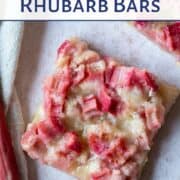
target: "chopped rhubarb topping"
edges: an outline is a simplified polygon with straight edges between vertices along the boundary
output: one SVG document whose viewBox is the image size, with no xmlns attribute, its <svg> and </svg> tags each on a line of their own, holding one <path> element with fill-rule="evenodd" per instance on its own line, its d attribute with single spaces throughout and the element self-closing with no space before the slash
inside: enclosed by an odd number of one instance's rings
<svg viewBox="0 0 180 180">
<path fill-rule="evenodd" d="M 108 147 L 108 146 L 107 142 L 105 142 L 101 139 L 103 138 L 101 138 L 95 134 L 91 134 L 93 135 L 90 135 L 88 139 L 89 145 L 91 150 L 97 154 L 100 154 L 105 151 L 105 149 L 109 148 Z"/>
<path fill-rule="evenodd" d="M 23 144 L 28 141 L 30 146 L 34 146 L 32 145 L 37 141 L 32 137 L 37 137 L 41 139 L 43 142 L 47 143 L 51 140 L 58 135 L 63 134 L 65 132 L 65 128 L 61 121 L 57 120 L 56 118 L 52 117 L 51 120 L 47 120 L 39 121 L 37 124 L 33 124 L 23 136 L 21 142 Z"/>
<path fill-rule="evenodd" d="M 111 104 L 111 98 L 108 94 L 107 90 L 104 86 L 103 89 L 102 87 L 99 93 L 98 98 L 98 99 L 101 105 L 101 110 L 104 112 L 108 112 L 110 108 Z"/>
<path fill-rule="evenodd" d="M 64 136 L 65 145 L 65 149 L 67 149 L 71 151 L 75 151 L 76 153 L 80 153 L 82 148 L 82 146 L 78 136 L 75 132 L 67 132 Z"/>
<path fill-rule="evenodd" d="M 136 21 L 135 23 L 134 21 L 134 26 L 141 31 L 146 35 L 161 45 L 161 46 L 169 51 L 172 51 L 178 54 L 179 54 L 180 48 L 180 35 L 179 37 L 180 31 L 180 22 L 164 23 L 159 22 L 143 21 Z"/>
<path fill-rule="evenodd" d="M 88 81 L 95 81 L 100 83 L 101 84 L 105 83 L 104 82 L 104 73 L 102 72 L 96 72 L 98 73 L 90 72 L 86 72 L 88 73 L 87 80 Z"/>
<path fill-rule="evenodd" d="M 67 91 L 70 85 L 71 81 L 71 72 L 69 68 L 68 67 L 64 67 L 66 68 L 63 68 L 63 70 L 56 74 L 58 75 L 54 78 L 56 78 L 54 83 L 54 87 L 52 87 L 56 90 L 57 90 L 58 93 L 63 94 L 67 93 Z"/>
<path fill-rule="evenodd" d="M 116 66 L 118 66 L 116 65 L 120 66 L 120 63 L 116 63 L 118 62 L 116 61 L 111 57 L 107 56 L 104 56 L 102 57 L 106 64 L 106 69 L 111 69 Z"/>
<path fill-rule="evenodd" d="M 122 100 L 118 97 L 114 98 L 113 98 L 111 102 L 110 111 L 112 114 L 118 114 L 122 112 L 125 108 L 125 105 L 123 101 L 120 101 Z"/>
<path fill-rule="evenodd" d="M 44 105 L 45 111 L 49 117 L 59 117 L 63 111 L 64 102 L 70 86 L 71 80 L 71 72 L 69 68 L 67 67 L 64 68 L 59 72 L 55 74 L 52 78 L 48 79 L 44 87 Z"/>
<path fill-rule="evenodd" d="M 109 112 L 113 114 L 121 113 L 122 112 L 124 108 L 124 104 L 120 99 L 120 97 L 114 96 L 114 92 L 112 91 L 108 92 L 108 90 L 104 85 L 100 90 L 98 96 L 98 101 L 100 104 L 102 113 L 103 112 Z"/>
<path fill-rule="evenodd" d="M 77 69 L 76 67 L 73 77 L 73 85 L 77 86 L 75 85 L 77 85 L 84 80 L 85 76 L 85 66 L 84 65 L 80 65 Z"/>
<path fill-rule="evenodd" d="M 61 115 L 63 111 L 64 102 L 64 98 L 60 99 L 62 100 L 57 103 L 59 104 L 55 104 L 55 102 L 54 102 L 50 93 L 46 91 L 45 94 L 44 103 L 44 107 L 46 111 L 45 111 L 48 117 L 57 117 L 61 116 Z"/>
<path fill-rule="evenodd" d="M 150 88 L 155 91 L 159 88 L 158 87 L 156 83 L 151 74 L 144 70 L 140 70 L 136 68 L 122 67 L 116 67 L 111 78 L 110 85 L 110 86 L 114 88 L 119 86 L 120 87 L 132 87 L 136 86 L 142 89 L 143 87 L 147 87 Z"/>
<path fill-rule="evenodd" d="M 136 148 L 135 145 L 132 145 L 128 146 L 126 140 L 126 139 L 119 137 L 115 139 L 111 140 L 108 139 L 108 135 L 104 134 L 100 136 L 96 134 L 91 134 L 88 138 L 89 148 L 90 146 L 91 151 L 95 153 L 101 157 L 108 166 L 110 166 L 117 167 L 121 165 L 136 152 Z"/>
<path fill-rule="evenodd" d="M 114 67 L 110 68 L 107 68 L 105 72 L 105 84 L 109 84 L 114 70 Z"/>
<path fill-rule="evenodd" d="M 33 125 L 32 124 L 30 128 L 28 128 L 28 129 L 23 135 L 21 139 L 21 144 L 26 144 L 28 142 L 29 144 L 30 140 L 33 145 L 34 141 L 31 141 L 31 137 L 35 136 L 34 137 L 38 134 L 38 131 L 37 126 L 38 125 L 34 124 Z"/>
<path fill-rule="evenodd" d="M 42 140 L 46 142 L 48 142 L 53 138 L 60 134 L 64 133 L 65 132 L 65 128 L 61 121 L 57 120 L 57 118 L 53 117 L 52 116 L 51 120 L 47 121 L 48 120 L 40 121 L 38 124 L 38 133 Z"/>
<path fill-rule="evenodd" d="M 36 137 L 35 139 L 34 137 L 34 143 L 31 147 L 30 145 L 27 149 L 23 148 L 27 151 L 28 151 L 29 156 L 34 159 L 38 159 L 42 157 L 43 157 L 43 155 L 47 150 L 46 146 L 42 140 L 40 138 Z"/>
<path fill-rule="evenodd" d="M 128 161 L 128 162 L 124 164 L 121 168 L 117 169 L 111 170 L 110 169 L 105 167 L 106 168 L 103 168 L 98 171 L 91 174 L 91 180 L 132 180 L 137 179 L 138 171 L 138 167 L 137 163 L 132 161 Z"/>
<path fill-rule="evenodd" d="M 154 91 L 156 91 L 158 88 L 158 86 L 155 81 L 152 75 L 146 71 L 142 71 L 142 73 L 139 73 L 139 77 L 137 78 L 141 79 L 142 78 L 144 82 L 142 82 L 143 86 L 145 84 L 146 85 Z"/>
<path fill-rule="evenodd" d="M 147 135 L 148 131 L 146 134 L 143 134 L 138 137 L 137 136 L 136 142 L 139 148 L 139 149 L 144 150 L 150 150 L 150 146 L 151 144 L 150 140 Z"/>
<path fill-rule="evenodd" d="M 52 117 L 50 118 L 49 119 L 49 123 L 52 128 L 58 133 L 64 133 L 65 131 L 65 126 L 63 122 L 63 119 L 56 117 Z"/>
<path fill-rule="evenodd" d="M 50 114 L 51 117 L 60 117 L 62 115 L 64 102 L 60 103 L 62 104 L 59 104 L 55 105 L 57 104 L 52 104 Z"/>
<path fill-rule="evenodd" d="M 153 132 L 160 128 L 163 122 L 164 112 L 164 108 L 160 107 L 156 107 L 152 106 L 153 107 L 147 107 L 145 110 L 146 123 L 148 130 L 152 131 Z"/>
<path fill-rule="evenodd" d="M 38 124 L 38 133 L 41 139 L 46 142 L 47 140 L 47 142 L 52 138 L 56 136 L 56 131 L 55 133 L 51 127 L 50 127 L 48 122 L 46 121 L 40 121 Z"/>
<path fill-rule="evenodd" d="M 91 95 L 86 97 L 85 96 L 83 105 L 82 109 L 83 107 L 83 112 L 85 113 L 99 109 L 98 108 L 97 101 L 95 96 L 93 95 Z"/>
<path fill-rule="evenodd" d="M 45 83 L 44 89 L 51 92 L 51 93 L 55 92 L 59 93 L 64 94 L 67 92 L 69 85 L 70 87 L 71 79 L 71 72 L 69 68 L 68 67 L 64 67 L 64 68 L 55 74 L 55 75 L 48 79 L 47 80 Z"/>
<path fill-rule="evenodd" d="M 63 44 L 59 45 L 61 46 L 59 47 L 57 53 L 58 51 L 58 56 L 60 54 L 64 54 L 68 52 L 72 46 L 70 41 L 66 40 Z"/>
<path fill-rule="evenodd" d="M 133 78 L 134 73 L 133 68 L 121 67 L 119 66 L 115 68 L 112 75 L 110 82 L 110 86 L 113 88 L 118 87 L 116 86 L 125 87 L 127 86 L 128 88 L 131 84 L 130 85 L 131 81 L 132 76 Z"/>
<path fill-rule="evenodd" d="M 135 25 L 139 30 L 140 28 L 140 30 L 145 28 L 146 26 L 147 28 L 148 22 L 146 21 L 135 21 Z"/>
<path fill-rule="evenodd" d="M 105 151 L 103 153 L 103 157 L 105 162 L 109 164 L 107 165 L 114 167 L 118 167 L 124 163 L 129 157 L 130 156 L 132 155 L 130 154 L 129 153 L 128 157 L 126 153 L 128 153 L 128 148 L 126 144 L 126 142 L 123 138 L 120 138 L 116 139 L 111 142 L 110 141 L 109 148 Z"/>
<path fill-rule="evenodd" d="M 97 172 L 91 174 L 91 180 L 109 180 L 111 173 L 111 171 L 107 168 L 105 168 Z"/>
<path fill-rule="evenodd" d="M 144 152 L 150 149 L 152 138 L 157 130 L 163 122 L 164 112 L 163 106 L 160 98 L 157 93 L 150 93 L 158 91 L 158 87 L 152 75 L 146 71 L 131 67 L 126 67 L 119 64 L 109 57 L 102 57 L 97 53 L 88 49 L 87 44 L 84 42 L 74 40 L 70 41 L 65 41 L 58 50 L 58 66 L 55 73 L 45 82 L 44 91 L 44 100 L 43 113 L 39 113 L 40 117 L 28 127 L 22 138 L 21 143 L 24 150 L 33 158 L 38 159 L 42 162 L 80 177 L 82 168 L 87 170 L 83 172 L 83 178 L 87 178 L 93 180 L 128 180 L 137 178 L 137 166 L 142 164 L 141 154 L 144 158 Z M 146 23 L 140 22 L 141 27 L 146 26 Z M 167 31 L 175 31 L 175 28 L 172 29 Z"/>
<path fill-rule="evenodd" d="M 176 22 L 178 23 L 174 23 L 166 26 L 163 30 L 163 31 L 165 35 L 166 45 L 169 50 L 180 50 L 180 22 Z"/>
<path fill-rule="evenodd" d="M 21 144 L 24 150 L 26 150 L 31 157 L 36 159 L 37 158 L 43 154 L 46 149 L 45 145 L 43 141 L 39 136 L 38 132 L 38 128 L 37 124 L 32 124 L 24 134 L 22 137 L 21 142 Z"/>
</svg>

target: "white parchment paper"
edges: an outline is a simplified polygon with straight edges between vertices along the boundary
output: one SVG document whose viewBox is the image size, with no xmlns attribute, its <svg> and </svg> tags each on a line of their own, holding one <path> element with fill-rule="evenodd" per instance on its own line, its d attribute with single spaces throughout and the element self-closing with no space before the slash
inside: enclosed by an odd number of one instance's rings
<svg viewBox="0 0 180 180">
<path fill-rule="evenodd" d="M 76 36 L 88 41 L 90 43 L 91 47 L 99 51 L 103 54 L 109 55 L 114 57 L 129 65 L 134 65 L 139 67 L 146 68 L 157 75 L 161 79 L 180 87 L 180 66 L 176 65 L 175 57 L 162 50 L 156 45 L 148 40 L 125 22 L 81 22 L 77 21 L 71 22 L 46 22 L 26 23 L 19 64 L 16 82 L 17 90 L 21 100 L 23 114 L 26 122 L 29 122 L 40 103 L 42 98 L 42 83 L 44 78 L 53 71 L 53 68 L 56 56 L 56 50 L 60 44 L 64 40 L 73 36 Z M 180 98 L 169 114 L 166 123 L 155 140 L 153 150 L 150 154 L 150 160 L 144 171 L 143 180 L 180 180 L 180 143 L 179 139 L 180 135 Z M 74 178 L 52 168 L 38 163 L 32 160 L 28 159 L 29 180 L 70 180 Z"/>
</svg>

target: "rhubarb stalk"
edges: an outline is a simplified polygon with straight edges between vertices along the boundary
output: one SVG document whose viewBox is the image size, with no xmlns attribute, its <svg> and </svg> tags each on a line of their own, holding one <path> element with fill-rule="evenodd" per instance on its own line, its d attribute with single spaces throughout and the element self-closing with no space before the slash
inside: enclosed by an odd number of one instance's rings
<svg viewBox="0 0 180 180">
<path fill-rule="evenodd" d="M 0 102 L 0 180 L 20 180 L 19 172 L 18 170 L 16 161 L 14 152 L 10 135 L 8 131 L 7 124 L 6 126 L 6 121 L 4 112 L 4 108 L 2 104 L 2 102 Z"/>
</svg>

